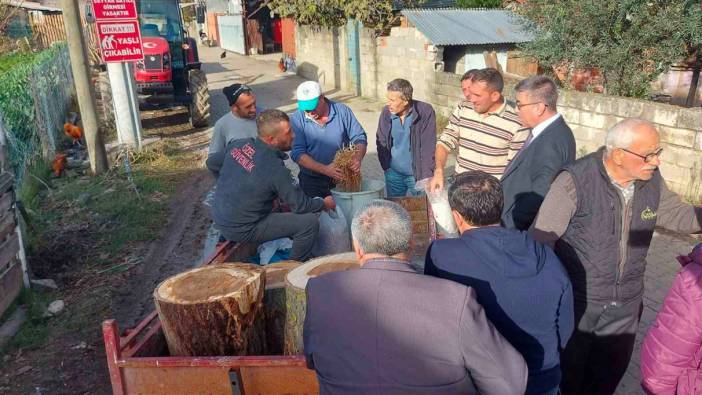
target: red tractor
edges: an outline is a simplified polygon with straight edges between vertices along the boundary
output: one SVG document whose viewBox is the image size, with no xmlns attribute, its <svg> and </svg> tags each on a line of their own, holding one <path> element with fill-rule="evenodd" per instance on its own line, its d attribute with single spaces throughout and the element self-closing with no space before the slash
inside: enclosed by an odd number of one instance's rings
<svg viewBox="0 0 702 395">
<path fill-rule="evenodd" d="M 208 124 L 210 116 L 210 99 L 206 76 L 202 70 L 197 51 L 196 40 L 188 36 L 183 28 L 182 16 L 178 0 L 137 0 L 137 4 L 144 56 L 144 60 L 132 64 L 134 72 L 140 104 L 164 108 L 181 105 L 188 107 L 190 121 L 193 127 L 202 127 Z M 106 115 L 105 118 L 109 118 L 111 113 L 111 96 L 105 86 L 105 81 L 100 81 L 100 89 Z"/>
</svg>

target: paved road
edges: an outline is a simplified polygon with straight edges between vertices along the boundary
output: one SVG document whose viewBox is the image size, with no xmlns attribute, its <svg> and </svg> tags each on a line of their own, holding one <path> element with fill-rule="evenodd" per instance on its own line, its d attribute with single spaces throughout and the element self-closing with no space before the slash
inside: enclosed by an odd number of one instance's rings
<svg viewBox="0 0 702 395">
<path fill-rule="evenodd" d="M 277 108 L 290 113 L 296 109 L 294 98 L 295 87 L 304 80 L 298 76 L 279 72 L 277 68 L 277 57 L 265 56 L 246 57 L 228 53 L 225 59 L 220 59 L 221 48 L 200 48 L 200 55 L 203 61 L 212 97 L 213 111 L 213 122 L 229 110 L 226 100 L 220 91 L 223 87 L 235 82 L 244 82 L 251 86 L 256 94 L 259 108 Z M 639 384 L 639 353 L 641 341 L 656 315 L 678 268 L 675 256 L 689 252 L 696 240 L 688 236 L 657 232 L 654 237 L 648 256 L 649 263 L 645 277 L 646 292 L 644 302 L 644 309 L 637 339 L 635 352 L 626 375 L 615 394 L 619 395 L 638 395 L 643 393 Z M 382 179 L 382 172 L 378 163 L 375 145 L 375 133 L 379 113 L 384 103 L 379 101 L 362 98 L 338 91 L 325 92 L 331 98 L 349 105 L 367 132 L 369 141 L 368 154 L 363 163 L 362 172 L 364 177 Z M 295 168 L 295 164 L 290 164 L 291 168 Z"/>
</svg>

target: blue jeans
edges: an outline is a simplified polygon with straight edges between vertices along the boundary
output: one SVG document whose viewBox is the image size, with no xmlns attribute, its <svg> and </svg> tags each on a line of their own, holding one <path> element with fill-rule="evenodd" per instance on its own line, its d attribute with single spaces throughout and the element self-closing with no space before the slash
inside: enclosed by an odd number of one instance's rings
<svg viewBox="0 0 702 395">
<path fill-rule="evenodd" d="M 409 194 L 411 196 L 418 196 L 424 193 L 423 191 L 414 189 L 416 181 L 413 175 L 407 176 L 399 173 L 390 168 L 385 173 L 385 178 L 387 197 L 404 197 Z"/>
</svg>

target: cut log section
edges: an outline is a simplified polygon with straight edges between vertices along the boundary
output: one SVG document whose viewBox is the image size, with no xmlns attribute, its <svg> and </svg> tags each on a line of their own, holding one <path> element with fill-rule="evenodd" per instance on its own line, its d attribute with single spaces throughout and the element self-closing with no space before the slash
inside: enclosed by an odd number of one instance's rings
<svg viewBox="0 0 702 395">
<path fill-rule="evenodd" d="M 263 267 L 266 278 L 266 282 L 264 298 L 264 307 L 266 326 L 266 344 L 265 355 L 282 355 L 283 351 L 285 328 L 286 313 L 285 292 L 285 278 L 290 271 L 300 266 L 300 262 L 294 261 L 284 261 L 268 265 Z"/>
<path fill-rule="evenodd" d="M 356 259 L 355 253 L 342 253 L 313 259 L 293 270 L 287 275 L 285 291 L 286 295 L 286 317 L 283 355 L 298 355 L 303 353 L 303 330 L 306 308 L 306 295 L 305 290 L 308 280 L 326 273 L 355 269 L 360 267 Z"/>
<path fill-rule="evenodd" d="M 264 339 L 262 305 L 265 283 L 263 269 L 255 265 L 226 263 L 198 268 L 174 276 L 161 283 L 154 292 L 154 300 L 167 342 L 171 356 L 226 356 L 259 355 L 263 352 Z"/>
</svg>

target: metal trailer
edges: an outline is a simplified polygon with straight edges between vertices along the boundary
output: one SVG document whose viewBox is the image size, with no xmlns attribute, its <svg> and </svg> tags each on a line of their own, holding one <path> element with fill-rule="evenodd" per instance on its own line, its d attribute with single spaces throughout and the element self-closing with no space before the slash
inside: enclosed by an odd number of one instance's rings
<svg viewBox="0 0 702 395">
<path fill-rule="evenodd" d="M 222 395 L 292 395 L 319 394 L 315 372 L 306 368 L 304 356 L 226 356 L 204 357 L 179 357 L 169 356 L 165 339 L 156 311 L 146 317 L 134 328 L 126 330 L 121 336 L 116 320 L 110 319 L 103 322 L 102 329 L 113 395 L 149 394 L 188 395 L 199 394 Z M 409 198 L 390 199 L 403 205 L 411 214 L 415 236 L 415 263 L 421 260 L 430 242 L 436 238 L 435 224 L 433 215 L 425 197 L 407 197 Z M 239 260 L 243 257 L 250 256 L 251 246 L 226 242 L 219 245 L 214 253 L 203 264 L 212 264 Z"/>
</svg>

